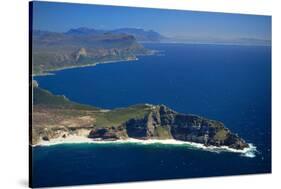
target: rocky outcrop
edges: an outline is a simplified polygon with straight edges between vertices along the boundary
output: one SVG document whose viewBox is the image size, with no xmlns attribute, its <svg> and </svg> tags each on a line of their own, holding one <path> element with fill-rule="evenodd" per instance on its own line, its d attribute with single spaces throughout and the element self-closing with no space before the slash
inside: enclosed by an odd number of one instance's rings
<svg viewBox="0 0 281 189">
<path fill-rule="evenodd" d="M 124 123 L 124 127 L 126 128 L 128 136 L 133 138 L 142 139 L 158 138 L 160 137 L 166 139 L 172 138 L 177 140 L 201 143 L 207 146 L 211 145 L 216 146 L 227 146 L 231 148 L 238 149 L 243 149 L 249 145 L 246 142 L 236 134 L 231 133 L 230 130 L 225 127 L 222 122 L 207 119 L 199 116 L 182 114 L 176 112 L 170 109 L 163 105 L 155 107 L 148 115 L 141 119 L 131 119 Z"/>
<path fill-rule="evenodd" d="M 142 119 L 131 119 L 129 120 L 123 125 L 126 129 L 128 136 L 132 138 L 144 139 L 155 138 L 159 138 L 163 139 L 168 138 L 172 138 L 170 134 L 169 127 L 171 126 L 167 123 L 164 123 L 169 120 L 165 117 L 166 116 L 161 117 L 160 111 L 152 110 L 149 114 Z"/>
<path fill-rule="evenodd" d="M 112 126 L 113 127 L 105 128 L 96 128 L 92 130 L 91 131 L 88 136 L 90 138 L 97 140 L 112 140 L 123 139 L 128 138 L 128 137 L 124 128 L 121 126 L 116 127 Z"/>
<path fill-rule="evenodd" d="M 85 58 L 87 55 L 87 53 L 85 48 L 80 48 L 77 52 L 73 53 L 73 55 L 75 59 L 76 63 L 79 59 L 79 58 L 84 56 Z"/>
<path fill-rule="evenodd" d="M 93 128 L 89 127 L 70 127 L 60 126 L 58 127 L 50 127 L 42 128 L 40 127 L 36 128 L 32 128 L 32 139 L 31 143 L 34 145 L 35 144 L 41 143 L 43 141 L 50 141 L 56 139 L 62 139 L 75 136 L 82 137 L 87 137 Z"/>
<path fill-rule="evenodd" d="M 115 132 L 113 132 L 115 131 L 110 129 L 104 128 L 99 128 L 97 129 L 93 129 L 89 134 L 89 138 L 104 140 L 114 140 L 119 139 L 119 138 Z"/>
</svg>

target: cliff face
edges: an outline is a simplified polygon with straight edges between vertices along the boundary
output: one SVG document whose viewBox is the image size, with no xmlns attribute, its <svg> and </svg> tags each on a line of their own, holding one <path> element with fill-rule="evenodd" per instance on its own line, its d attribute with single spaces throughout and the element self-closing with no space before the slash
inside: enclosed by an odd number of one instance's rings
<svg viewBox="0 0 281 189">
<path fill-rule="evenodd" d="M 155 106 L 150 113 L 147 114 L 144 118 L 138 119 L 131 119 L 119 126 L 119 130 L 123 133 L 126 133 L 128 137 L 133 138 L 146 140 L 149 139 L 173 139 L 192 142 L 201 143 L 207 146 L 209 145 L 218 146 L 227 146 L 231 148 L 238 149 L 243 149 L 249 145 L 237 135 L 232 133 L 219 121 L 209 120 L 195 115 L 191 115 L 181 114 L 174 111 L 170 109 L 163 105 L 159 106 Z M 90 138 L 109 139 L 114 140 L 122 138 L 115 131 L 112 135 L 112 130 L 108 129 L 103 129 L 101 135 L 100 130 L 92 130 L 89 136 Z"/>
</svg>

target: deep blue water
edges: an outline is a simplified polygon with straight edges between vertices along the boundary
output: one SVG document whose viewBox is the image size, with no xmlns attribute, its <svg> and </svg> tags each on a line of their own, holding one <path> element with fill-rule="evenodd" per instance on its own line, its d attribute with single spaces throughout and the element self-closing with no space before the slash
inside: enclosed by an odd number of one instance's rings
<svg viewBox="0 0 281 189">
<path fill-rule="evenodd" d="M 123 62 L 111 64 L 98 65 L 94 67 L 77 68 L 54 72 L 55 75 L 35 77 L 40 86 L 56 94 L 63 94 L 74 101 L 104 108 L 110 108 L 123 107 L 140 103 L 164 104 L 179 112 L 196 114 L 222 121 L 228 128 L 237 133 L 248 142 L 254 144 L 259 151 L 254 158 L 243 157 L 238 154 L 230 153 L 217 153 L 185 148 L 181 146 L 157 145 L 146 146 L 133 144 L 68 144 L 45 147 L 39 147 L 33 148 L 33 178 L 34 186 L 48 186 L 99 183 L 174 178 L 188 178 L 206 176 L 215 176 L 260 173 L 266 173 L 271 172 L 271 47 L 216 45 L 159 44 L 147 44 L 146 47 L 163 51 L 164 56 L 151 56 L 139 57 L 138 61 Z"/>
</svg>

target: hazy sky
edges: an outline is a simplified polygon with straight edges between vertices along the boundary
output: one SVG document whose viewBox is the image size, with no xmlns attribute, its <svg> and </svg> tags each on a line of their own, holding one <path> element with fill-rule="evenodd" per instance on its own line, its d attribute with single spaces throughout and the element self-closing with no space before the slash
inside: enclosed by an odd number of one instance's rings
<svg viewBox="0 0 281 189">
<path fill-rule="evenodd" d="M 152 29 L 166 36 L 175 37 L 216 38 L 246 38 L 271 39 L 271 17 L 265 16 L 215 13 L 171 10 L 123 7 L 75 4 L 61 3 L 35 2 L 33 16 L 34 19 L 33 28 L 43 30 L 64 32 L 72 28 L 85 27 L 100 29 L 115 29 L 125 27 L 141 28 L 147 30 Z"/>
</svg>

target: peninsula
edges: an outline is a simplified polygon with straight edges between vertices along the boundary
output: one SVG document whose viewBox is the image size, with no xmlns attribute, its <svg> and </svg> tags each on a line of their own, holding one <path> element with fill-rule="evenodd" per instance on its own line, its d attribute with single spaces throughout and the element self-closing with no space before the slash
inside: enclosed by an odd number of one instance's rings
<svg viewBox="0 0 281 189">
<path fill-rule="evenodd" d="M 117 62 L 119 61 L 136 60 L 137 56 L 150 55 L 154 54 L 155 50 L 146 49 L 136 40 L 136 36 L 122 30 L 113 32 L 99 31 L 93 29 L 80 28 L 76 29 L 72 29 L 64 33 L 35 30 L 32 31 L 32 67 L 33 65 L 32 74 L 35 75 L 45 74 L 51 71 L 61 69 L 94 65 L 98 63 Z"/>
<path fill-rule="evenodd" d="M 241 150 L 250 146 L 245 141 L 236 134 L 232 133 L 222 122 L 208 119 L 200 116 L 195 115 L 178 113 L 164 105 L 157 105 L 143 104 L 135 105 L 124 108 L 119 108 L 110 110 L 106 110 L 91 106 L 79 104 L 71 101 L 64 96 L 53 95 L 52 93 L 39 87 L 34 80 L 32 85 L 33 93 L 32 136 L 30 143 L 33 145 L 39 145 L 45 142 L 49 142 L 57 140 L 63 141 L 68 139 L 83 138 L 96 141 L 116 141 L 132 139 L 147 140 L 157 139 L 158 140 L 165 140 L 172 139 L 180 141 L 192 142 L 201 144 L 205 146 L 210 146 L 221 147 L 226 146 L 232 149 Z"/>
</svg>

